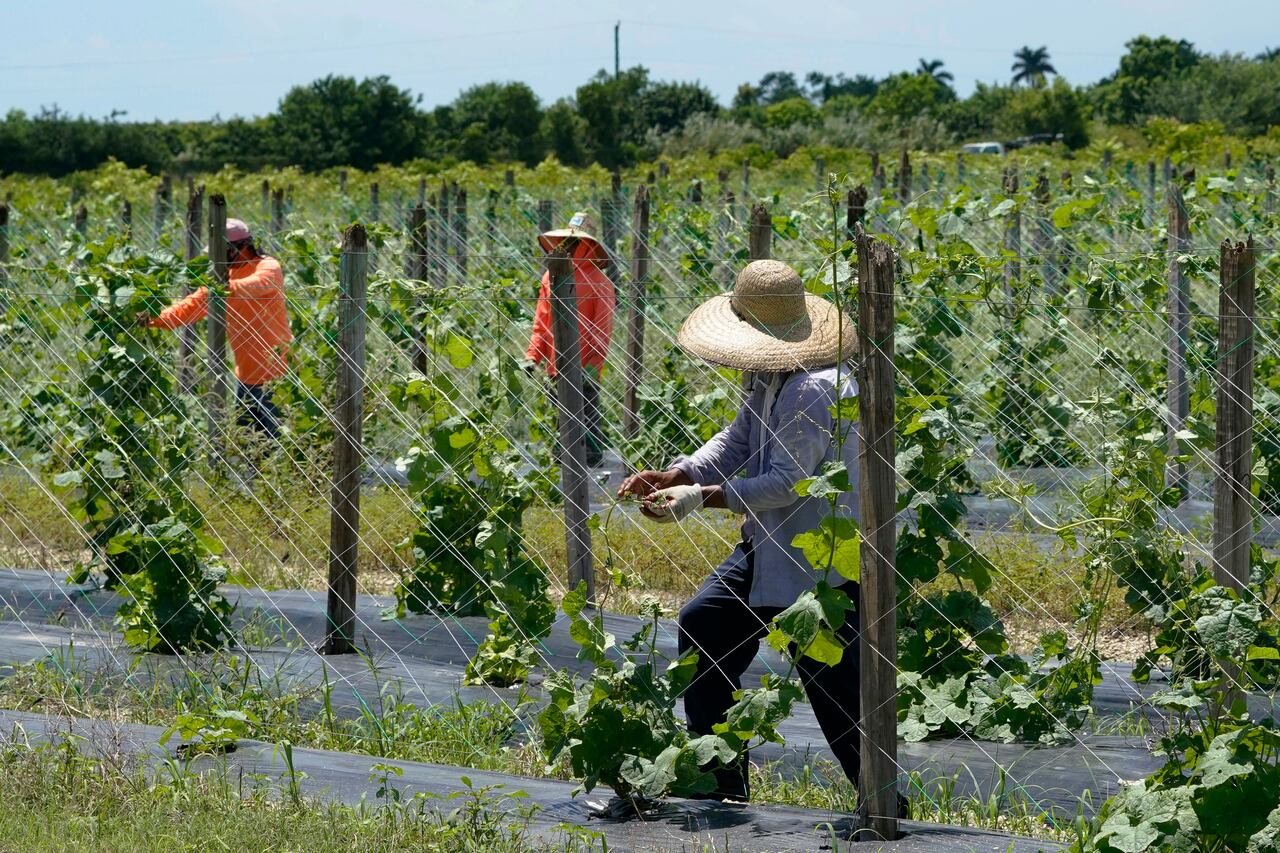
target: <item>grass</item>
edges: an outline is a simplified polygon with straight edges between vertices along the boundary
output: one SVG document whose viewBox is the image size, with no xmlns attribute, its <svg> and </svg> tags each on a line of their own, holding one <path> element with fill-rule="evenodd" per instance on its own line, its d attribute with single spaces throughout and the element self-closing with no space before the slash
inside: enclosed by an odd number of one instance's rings
<svg viewBox="0 0 1280 853">
<path fill-rule="evenodd" d="M 300 488 L 281 495 L 265 488 L 262 502 L 241 491 L 197 486 L 190 495 L 203 512 L 210 532 L 222 545 L 231 584 L 264 589 L 325 589 L 329 540 L 328 494 Z M 640 588 L 613 595 L 611 609 L 623 613 L 636 613 L 641 595 L 652 594 L 674 611 L 688 599 L 737 542 L 739 520 L 725 512 L 702 513 L 695 524 L 655 527 L 630 509 L 613 513 L 606 531 L 598 528 L 593 535 L 598 589 L 608 583 L 607 565 L 611 545 L 613 563 L 641 578 Z M 1004 621 L 1017 650 L 1029 650 L 1046 626 L 1069 626 L 1077 619 L 1072 607 L 1079 600 L 1085 562 L 1079 556 L 1051 553 L 1026 534 L 975 535 L 975 546 L 998 566 L 987 598 Z M 0 472 L 0 559 L 6 564 L 61 572 L 88 557 L 81 536 L 55 496 L 20 471 Z M 367 487 L 361 498 L 362 531 L 359 591 L 363 594 L 389 594 L 413 559 L 404 543 L 417 523 L 404 492 L 396 487 Z M 528 550 L 549 567 L 565 565 L 565 527 L 559 509 L 539 506 L 525 513 L 525 537 Z M 1128 660 L 1145 645 L 1146 625 L 1133 617 L 1115 590 L 1107 603 L 1102 633 L 1104 654 Z M 553 569 L 551 592 L 556 601 L 565 589 Z"/>
<path fill-rule="evenodd" d="M 182 764 L 170 763 L 157 768 L 143 768 L 124 755 L 81 752 L 74 736 L 64 736 L 54 745 L 32 745 L 16 739 L 0 744 L 0 848 L 33 852 L 76 851 L 274 850 L 319 851 L 380 850 L 474 851 L 595 850 L 595 838 L 584 830 L 566 828 L 551 842 L 532 836 L 529 824 L 537 809 L 510 802 L 501 792 L 478 790 L 465 799 L 444 801 L 416 796 L 403 802 L 391 798 L 354 807 L 299 797 L 282 797 L 270 779 L 233 777 L 225 772 L 195 773 Z"/>
<path fill-rule="evenodd" d="M 343 715 L 333 711 L 331 683 L 293 689 L 254 673 L 241 658 L 225 654 L 211 656 L 184 669 L 146 680 L 136 671 L 126 678 L 107 665 L 94 668 L 70 655 L 13 667 L 0 681 L 0 706 L 61 716 L 168 726 L 180 720 L 211 753 L 234 736 L 393 759 L 430 762 L 530 777 L 571 778 L 564 764 L 548 767 L 529 706 L 521 698 L 509 706 L 478 703 L 421 709 L 403 701 L 393 683 L 387 683 L 361 713 Z M 915 774 L 908 789 L 913 819 L 993 830 L 1061 841 L 1070 827 L 1026 799 L 999 790 L 987 799 L 962 794 L 955 778 L 924 780 Z M 844 813 L 856 811 L 857 792 L 835 763 L 817 758 L 799 769 L 775 761 L 751 765 L 753 801 Z M 218 711 L 239 710 L 249 718 L 243 730 L 228 738 Z"/>
</svg>

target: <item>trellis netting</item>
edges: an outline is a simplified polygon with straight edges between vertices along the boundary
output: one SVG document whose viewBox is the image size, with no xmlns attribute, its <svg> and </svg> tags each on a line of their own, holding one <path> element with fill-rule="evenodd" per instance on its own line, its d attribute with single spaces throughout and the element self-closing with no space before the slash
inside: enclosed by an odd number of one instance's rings
<svg viewBox="0 0 1280 853">
<path fill-rule="evenodd" d="M 685 174 L 615 190 L 584 175 L 510 186 L 481 174 L 419 190 L 416 175 L 384 171 L 372 211 L 366 175 L 347 182 L 349 195 L 296 175 L 297 192 L 260 196 L 223 175 L 229 214 L 245 220 L 284 269 L 291 331 L 287 374 L 270 384 L 282 421 L 276 440 L 235 416 L 209 423 L 204 331 L 184 336 L 137 322 L 211 279 L 209 264 L 185 233 L 183 203 L 134 204 L 124 224 L 119 193 L 14 198 L 6 227 L 0 402 L 4 632 L 13 664 L 47 657 L 80 689 L 79 711 L 117 707 L 128 690 L 163 696 L 165 724 L 196 707 L 229 714 L 233 735 L 271 737 L 280 726 L 231 701 L 232 672 L 256 683 L 262 705 L 287 697 L 300 737 L 343 731 L 370 754 L 415 754 L 396 740 L 390 717 L 439 714 L 464 766 L 495 736 L 446 713 L 471 702 L 506 710 L 516 744 L 551 744 L 550 725 L 601 726 L 577 709 L 545 710 L 630 662 L 661 662 L 634 695 L 612 694 L 618 722 L 645 718 L 649 738 L 615 743 L 614 783 L 646 797 L 687 790 L 685 772 L 643 773 L 667 746 L 688 743 L 675 698 L 691 671 L 676 664 L 674 613 L 739 542 L 738 518 L 708 510 L 677 525 L 653 525 L 615 494 L 622 477 L 693 451 L 735 417 L 745 377 L 687 357 L 674 343 L 681 321 L 700 302 L 729 288 L 749 257 L 752 206 L 765 206 L 773 256 L 795 267 L 811 291 L 843 302 L 855 318 L 859 290 L 846 194 L 860 173 L 834 174 L 826 185 L 757 172 L 746 189 L 707 181 L 695 203 Z M 1267 720 L 1280 671 L 1274 548 L 1280 511 L 1280 420 L 1275 189 L 1257 164 L 1148 189 L 1118 172 L 1082 167 L 1074 177 L 1025 156 L 1018 179 L 975 161 L 962 180 L 941 158 L 921 161 L 905 194 L 896 180 L 857 210 L 864 227 L 896 250 L 897 583 L 899 764 L 902 789 L 926 804 L 954 785 L 1001 790 L 1053 821 L 1070 821 L 1084 788 L 1104 796 L 1162 766 L 1149 740 L 1206 701 L 1191 686 L 1225 678 Z M 604 460 L 588 472 L 597 611 L 567 581 L 554 385 L 524 358 L 545 259 L 535 239 L 549 214 L 557 228 L 579 209 L 603 220 L 617 302 L 610 353 L 600 375 Z M 1220 243 L 1253 237 L 1253 551 L 1249 581 L 1238 590 L 1216 585 L 1213 561 L 1217 390 L 1222 381 Z M 361 661 L 321 655 L 327 624 L 337 374 L 341 364 L 340 238 L 352 220 L 368 228 L 355 641 Z M 823 741 L 799 704 L 755 758 L 799 763 Z M 765 643 L 742 684 L 786 686 L 795 633 Z M 609 752 L 542 756 L 525 770 L 577 774 Z M 1170 243 L 1171 208 L 1190 224 L 1186 241 Z M 623 401 L 633 399 L 635 428 L 624 427 Z M 1170 309 L 1170 281 L 1187 295 Z M 642 352 L 628 328 L 643 325 Z"/>
</svg>

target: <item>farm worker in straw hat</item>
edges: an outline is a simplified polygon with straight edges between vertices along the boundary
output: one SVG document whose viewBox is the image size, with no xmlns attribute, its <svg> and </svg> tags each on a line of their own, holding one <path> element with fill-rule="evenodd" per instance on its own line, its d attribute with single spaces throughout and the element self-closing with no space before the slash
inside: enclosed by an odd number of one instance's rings
<svg viewBox="0 0 1280 853">
<path fill-rule="evenodd" d="M 849 361 L 856 345 L 853 323 L 825 299 L 806 293 L 798 273 L 777 260 L 752 261 L 740 272 L 732 293 L 717 296 L 693 310 L 678 333 L 677 342 L 686 353 L 718 366 L 752 372 L 747 396 L 732 423 L 690 456 L 677 458 L 666 471 L 642 471 L 622 482 L 618 496 L 634 495 L 644 499 L 640 512 L 656 522 L 678 522 L 700 508 L 726 508 L 744 517 L 740 542 L 679 613 L 679 650 L 698 652 L 697 673 L 683 696 L 689 727 L 696 734 L 709 734 L 722 721 L 773 617 L 814 587 L 819 576 L 792 542 L 796 535 L 817 528 L 831 510 L 824 497 L 800 497 L 795 488 L 838 455 L 832 405 L 857 393 Z M 846 649 L 835 667 L 802 656 L 797 667 L 820 726 L 843 770 L 855 784 L 859 770 L 859 662 L 856 614 L 851 611 L 838 634 Z M 858 430 L 843 421 L 843 455 L 852 489 L 840 498 L 839 513 L 856 518 Z M 745 758 L 738 766 L 718 770 L 715 798 L 745 800 L 749 795 Z M 833 571 L 824 579 L 858 601 L 857 588 Z"/>
<path fill-rule="evenodd" d="M 283 375 L 287 368 L 287 356 L 292 337 L 287 313 L 282 267 L 276 259 L 258 252 L 247 224 L 230 217 L 226 222 L 228 289 L 225 303 L 227 340 L 233 354 L 237 381 L 236 396 L 242 408 L 237 423 L 273 439 L 278 437 L 280 413 L 273 401 L 269 383 Z M 208 309 L 208 287 L 201 287 L 147 321 L 150 326 L 171 329 L 192 324 L 206 317 Z"/>
<path fill-rule="evenodd" d="M 608 352 L 616 304 L 614 286 L 600 266 L 607 260 L 602 245 L 594 235 L 594 223 L 589 213 L 576 211 L 565 228 L 552 230 L 539 236 L 542 251 L 549 253 L 565 238 L 578 238 L 572 261 L 580 332 L 581 361 L 583 368 L 584 412 L 587 442 L 587 464 L 592 467 L 600 465 L 606 443 L 601 425 L 599 374 L 603 367 Z M 555 377 L 555 361 L 552 325 L 550 271 L 543 274 L 535 311 L 532 333 L 526 353 L 530 369 L 540 363 L 544 364 L 549 377 Z"/>
</svg>

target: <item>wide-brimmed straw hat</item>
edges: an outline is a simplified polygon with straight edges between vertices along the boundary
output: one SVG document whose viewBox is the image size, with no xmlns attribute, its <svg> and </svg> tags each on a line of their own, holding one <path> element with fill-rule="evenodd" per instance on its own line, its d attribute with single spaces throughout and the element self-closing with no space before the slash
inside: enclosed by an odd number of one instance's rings
<svg viewBox="0 0 1280 853">
<path fill-rule="evenodd" d="M 574 213 L 566 227 L 548 231 L 540 235 L 539 239 L 544 251 L 550 252 L 560 240 L 572 237 L 584 240 L 589 240 L 599 245 L 600 241 L 595 235 L 596 228 L 594 219 L 589 212 L 579 211 Z"/>
<path fill-rule="evenodd" d="M 739 273 L 732 293 L 719 295 L 695 308 L 678 332 L 677 343 L 685 352 L 714 364 L 735 369 L 778 372 L 829 366 L 852 357 L 857 342 L 853 323 L 825 298 L 807 293 L 798 274 L 786 264 L 775 260 L 752 261 Z"/>
</svg>

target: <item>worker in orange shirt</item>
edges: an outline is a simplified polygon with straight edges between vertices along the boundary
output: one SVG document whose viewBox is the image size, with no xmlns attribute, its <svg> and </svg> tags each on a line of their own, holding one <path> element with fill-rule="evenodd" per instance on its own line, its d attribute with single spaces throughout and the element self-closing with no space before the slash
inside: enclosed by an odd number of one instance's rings
<svg viewBox="0 0 1280 853">
<path fill-rule="evenodd" d="M 227 219 L 226 226 L 228 285 L 225 306 L 227 340 L 235 361 L 236 397 L 240 407 L 237 423 L 273 439 L 278 438 L 280 413 L 273 399 L 269 383 L 283 375 L 287 368 L 287 356 L 292 337 L 287 314 L 282 267 L 276 259 L 258 252 L 246 223 L 237 219 Z M 208 315 L 208 288 L 202 286 L 153 318 L 147 318 L 147 324 L 153 327 L 172 329 L 196 323 Z"/>
<path fill-rule="evenodd" d="M 540 235 L 539 241 L 543 251 L 549 253 L 566 238 L 578 238 L 573 257 L 576 302 L 579 316 L 581 359 L 583 370 L 584 411 L 586 439 L 586 464 L 592 468 L 601 465 L 606 442 L 601 425 L 600 384 L 599 376 L 608 352 L 616 303 L 614 285 L 601 269 L 607 258 L 600 242 L 593 234 L 594 224 L 588 212 L 576 212 L 566 228 L 549 231 Z M 544 271 L 536 305 L 532 333 L 526 355 L 530 369 L 540 363 L 544 364 L 549 377 L 555 377 L 555 358 L 552 325 L 550 273 Z"/>
</svg>

